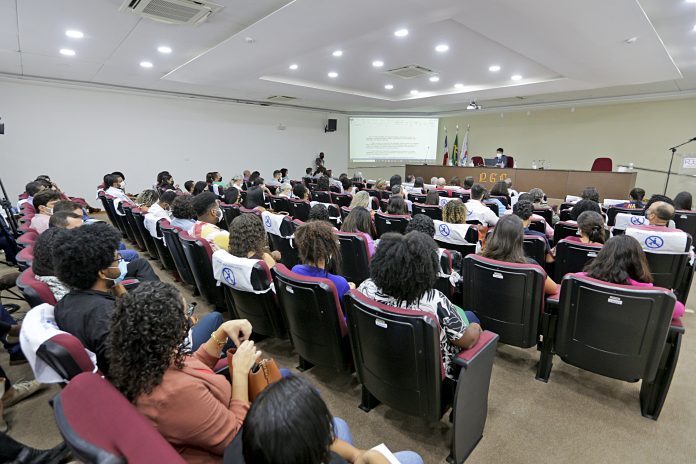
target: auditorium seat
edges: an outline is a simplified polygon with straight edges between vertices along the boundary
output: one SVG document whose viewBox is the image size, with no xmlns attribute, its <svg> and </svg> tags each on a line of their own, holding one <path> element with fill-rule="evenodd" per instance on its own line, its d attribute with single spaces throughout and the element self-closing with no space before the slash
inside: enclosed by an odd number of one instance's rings
<svg viewBox="0 0 696 464">
<path fill-rule="evenodd" d="M 47 284 L 36 279 L 33 269 L 29 268 L 24 270 L 17 279 L 17 286 L 20 290 L 28 303 L 32 308 L 44 303 L 56 306 L 57 302 L 50 288 Z"/>
<path fill-rule="evenodd" d="M 475 447 L 482 436 L 487 416 L 490 379 L 498 336 L 490 331 L 483 332 L 478 343 L 470 349 L 461 351 L 453 361 L 459 369 L 456 383 L 445 376 L 440 350 L 439 338 L 441 329 L 437 317 L 431 313 L 388 306 L 370 299 L 354 289 L 346 297 L 347 317 L 352 351 L 358 380 L 362 386 L 362 399 L 360 408 L 367 412 L 382 402 L 389 407 L 407 415 L 418 417 L 432 423 L 438 423 L 446 411 L 452 406 L 452 429 L 449 462 L 462 463 Z"/>
<path fill-rule="evenodd" d="M 155 260 L 159 260 L 159 255 L 155 243 L 155 239 L 150 233 L 145 226 L 144 219 L 144 215 L 140 209 L 133 209 L 132 212 L 135 223 L 137 230 L 140 235 L 142 239 L 146 249 L 150 257 Z"/>
<path fill-rule="evenodd" d="M 61 383 L 67 383 L 80 374 L 84 372 L 94 372 L 96 367 L 89 356 L 80 340 L 71 334 L 63 332 L 52 336 L 42 343 L 36 352 L 36 356 L 55 372 L 64 382 Z"/>
<path fill-rule="evenodd" d="M 275 212 L 285 212 L 292 216 L 293 211 L 288 197 L 272 196 L 270 197 L 271 209 Z"/>
<path fill-rule="evenodd" d="M 544 286 L 546 274 L 541 266 L 532 264 L 521 264 L 504 262 L 486 258 L 478 255 L 469 255 L 464 258 L 463 275 L 463 308 L 473 311 L 479 318 L 482 326 L 498 334 L 501 342 L 524 348 L 530 348 L 537 343 L 538 324 L 545 301 Z"/>
<path fill-rule="evenodd" d="M 533 210 L 533 214 L 543 217 L 547 224 L 553 224 L 553 210 L 549 207 L 543 207 L 541 208 L 536 208 Z"/>
<path fill-rule="evenodd" d="M 133 214 L 134 209 L 140 212 L 140 211 L 135 205 L 127 204 L 123 204 L 124 217 L 130 230 L 132 231 L 132 235 L 135 240 L 133 242 L 139 251 L 146 251 L 146 246 L 143 238 L 138 227 Z"/>
<path fill-rule="evenodd" d="M 442 208 L 437 205 L 427 205 L 419 203 L 412 203 L 412 214 L 424 214 L 434 220 L 442 220 Z"/>
<path fill-rule="evenodd" d="M 696 211 L 676 210 L 673 218 L 676 228 L 684 231 L 692 236 L 696 236 Z"/>
<path fill-rule="evenodd" d="M 556 245 L 555 273 L 554 282 L 560 282 L 566 274 L 579 272 L 583 271 L 584 267 L 592 261 L 602 249 L 602 244 L 586 244 L 574 241 L 566 240 L 560 240 Z"/>
<path fill-rule="evenodd" d="M 322 203 L 331 203 L 331 193 L 326 191 L 313 191 L 311 194 L 311 200 L 314 201 Z"/>
<path fill-rule="evenodd" d="M 291 199 L 290 201 L 293 208 L 293 213 L 291 214 L 293 218 L 298 219 L 302 221 L 307 221 L 309 217 L 309 212 L 311 208 L 309 201 L 299 200 L 295 199 Z"/>
<path fill-rule="evenodd" d="M 434 220 L 435 233 L 434 238 L 439 247 L 459 252 L 463 257 L 468 255 L 477 251 L 477 244 L 479 237 L 479 227 L 475 225 L 465 224 L 452 224 L 443 222 L 438 220 Z"/>
<path fill-rule="evenodd" d="M 530 223 L 529 228 L 530 230 L 539 232 L 540 233 L 545 234 L 546 232 L 546 222 L 543 220 L 532 220 Z"/>
<path fill-rule="evenodd" d="M 182 230 L 177 234 L 181 248 L 190 268 L 196 286 L 201 294 L 216 311 L 224 312 L 226 308 L 224 293 L 213 276 L 213 272 L 212 259 L 213 251 L 208 241 L 204 239 L 195 238 Z"/>
<path fill-rule="evenodd" d="M 462 279 L 461 274 L 463 262 L 462 261 L 463 258 L 461 253 L 457 251 L 444 248 L 439 248 L 438 252 L 439 256 L 440 270 L 434 288 L 440 291 L 451 300 L 455 298 L 455 293 L 460 293 Z"/>
<path fill-rule="evenodd" d="M 615 206 L 607 208 L 607 226 L 615 226 L 616 217 L 619 213 L 623 213 L 629 215 L 644 216 L 644 209 L 628 208 L 623 208 Z"/>
<path fill-rule="evenodd" d="M 458 198 L 464 203 L 466 203 L 470 198 L 470 194 L 455 191 L 451 191 L 451 197 Z"/>
<path fill-rule="evenodd" d="M 284 313 L 293 347 L 299 356 L 299 370 L 306 370 L 315 365 L 337 370 L 347 370 L 353 363 L 351 358 L 345 318 L 337 290 L 333 282 L 329 279 L 310 277 L 294 273 L 281 264 L 277 264 L 272 270 L 273 280 L 275 284 L 275 290 Z"/>
<path fill-rule="evenodd" d="M 17 245 L 21 248 L 26 248 L 24 247 L 32 246 L 38 237 L 38 232 L 34 229 L 29 229 L 28 231 L 19 236 L 16 240 Z"/>
<path fill-rule="evenodd" d="M 423 194 L 419 194 L 409 193 L 407 195 L 408 199 L 414 203 L 424 203 L 426 199 L 427 195 Z"/>
<path fill-rule="evenodd" d="M 193 286 L 194 292 L 194 296 L 198 296 L 200 293 L 198 289 L 191 269 L 178 236 L 181 229 L 177 227 L 171 226 L 168 220 L 162 218 L 158 223 L 161 230 L 166 247 L 170 252 L 178 275 L 183 283 Z"/>
<path fill-rule="evenodd" d="M 411 218 L 409 215 L 393 215 L 377 211 L 374 217 L 374 221 L 376 228 L 378 238 L 381 237 L 384 233 L 395 232 L 403 234 Z"/>
<path fill-rule="evenodd" d="M 230 225 L 235 218 L 241 214 L 240 206 L 235 204 L 235 205 L 220 203 L 220 207 L 223 212 L 223 216 L 224 222 L 227 226 L 228 230 Z"/>
<path fill-rule="evenodd" d="M 515 166 L 514 157 L 507 155 L 506 156 L 506 168 L 514 168 Z"/>
<path fill-rule="evenodd" d="M 484 166 L 485 163 L 484 162 L 483 157 L 479 156 L 473 156 L 471 159 L 472 163 L 474 167 L 480 167 Z"/>
<path fill-rule="evenodd" d="M 235 257 L 224 250 L 218 250 L 213 255 L 213 270 L 212 275 L 219 283 L 224 290 L 227 306 L 234 311 L 233 317 L 237 319 L 247 319 L 251 324 L 254 332 L 260 335 L 282 339 L 287 338 L 287 329 L 279 304 L 279 300 L 272 286 L 273 280 L 270 270 L 263 260 L 251 259 Z"/>
<path fill-rule="evenodd" d="M 332 191 L 331 195 L 331 202 L 339 207 L 349 207 L 352 201 L 353 196 L 349 194 L 333 193 Z"/>
<path fill-rule="evenodd" d="M 174 448 L 166 441 L 149 421 L 114 387 L 99 375 L 85 372 L 75 377 L 52 401 L 56 424 L 74 458 L 84 462 L 104 464 L 115 464 L 119 463 L 140 464 L 158 463 L 183 464 L 184 460 Z"/>
<path fill-rule="evenodd" d="M 537 235 L 525 235 L 523 240 L 524 256 L 534 259 L 541 267 L 545 267 L 546 247 L 547 242 L 545 238 Z"/>
<path fill-rule="evenodd" d="M 347 215 L 353 210 L 349 207 L 342 206 L 340 209 L 341 216 L 341 220 L 344 221 L 347 216 Z"/>
<path fill-rule="evenodd" d="M 547 383 L 551 372 L 553 356 L 558 355 L 565 363 L 604 376 L 629 382 L 642 381 L 640 392 L 641 413 L 645 417 L 657 420 L 667 395 L 677 361 L 684 329 L 680 322 L 671 322 L 676 299 L 671 291 L 657 287 L 636 287 L 612 284 L 583 276 L 569 275 L 564 278 L 557 308 L 557 314 L 545 315 L 546 320 L 542 326 L 541 358 L 537 372 L 537 379 Z M 591 378 L 583 376 L 586 388 L 592 389 Z"/>
<path fill-rule="evenodd" d="M 567 237 L 571 237 L 578 236 L 578 227 L 577 222 L 573 221 L 569 221 L 561 220 L 554 227 L 554 237 L 553 239 L 555 244 L 559 243 L 563 239 Z"/>
<path fill-rule="evenodd" d="M 272 219 L 266 219 L 266 216 L 272 213 L 265 212 L 261 215 L 264 221 L 264 225 L 269 237 L 271 248 L 281 254 L 281 258 L 280 262 L 291 268 L 295 265 L 299 263 L 298 252 L 294 245 L 293 236 L 294 238 L 294 232 L 298 226 L 289 216 L 272 215 Z M 274 222 L 278 220 L 279 224 Z M 268 223 L 271 223 L 270 227 Z"/>
<path fill-rule="evenodd" d="M 358 287 L 370 274 L 370 256 L 368 244 L 366 238 L 362 234 L 358 233 L 338 232 L 337 235 L 340 243 L 341 259 L 340 275 L 346 278 L 347 281 L 352 282 Z"/>
<path fill-rule="evenodd" d="M 155 226 L 158 237 L 154 238 L 154 242 L 162 267 L 166 270 L 176 273 L 175 277 L 178 282 L 179 279 L 178 273 L 170 250 L 166 246 L 164 241 L 163 234 L 161 228 L 161 222 L 165 220 L 163 218 L 157 222 Z"/>
<path fill-rule="evenodd" d="M 611 172 L 613 166 L 612 159 L 607 157 L 601 157 L 595 159 L 591 167 L 591 171 L 604 171 Z"/>
<path fill-rule="evenodd" d="M 19 252 L 15 257 L 19 270 L 23 271 L 31 267 L 33 260 L 33 244 L 22 248 Z"/>
</svg>

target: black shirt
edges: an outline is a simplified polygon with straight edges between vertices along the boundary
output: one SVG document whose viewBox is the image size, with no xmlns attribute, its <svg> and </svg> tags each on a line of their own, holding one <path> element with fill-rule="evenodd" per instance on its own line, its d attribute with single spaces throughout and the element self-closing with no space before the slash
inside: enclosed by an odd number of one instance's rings
<svg viewBox="0 0 696 464">
<path fill-rule="evenodd" d="M 263 207 L 265 202 L 264 193 L 262 189 L 258 186 L 256 186 L 247 191 L 247 194 L 245 208 L 252 209 L 259 206 Z"/>
<path fill-rule="evenodd" d="M 109 359 L 107 353 L 108 341 L 111 325 L 111 319 L 115 298 L 109 293 L 91 290 L 73 290 L 62 298 L 55 307 L 54 312 L 55 321 L 60 329 L 73 335 L 81 341 L 84 347 L 96 354 L 98 367 L 102 373 L 107 374 L 109 367 Z"/>
</svg>

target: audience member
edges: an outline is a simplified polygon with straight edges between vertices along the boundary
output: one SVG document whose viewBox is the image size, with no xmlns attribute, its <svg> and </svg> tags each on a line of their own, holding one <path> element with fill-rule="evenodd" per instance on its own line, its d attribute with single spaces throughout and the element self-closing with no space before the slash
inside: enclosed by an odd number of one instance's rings
<svg viewBox="0 0 696 464">
<path fill-rule="evenodd" d="M 208 191 L 208 184 L 204 181 L 197 181 L 194 186 L 193 188 L 192 195 L 196 196 L 204 192 Z"/>
<path fill-rule="evenodd" d="M 646 210 L 645 215 L 651 226 L 668 227 L 670 226 L 670 222 L 675 214 L 675 208 L 671 204 L 661 201 L 655 201 Z"/>
<path fill-rule="evenodd" d="M 247 320 L 233 320 L 225 322 L 208 335 L 208 340 L 191 355 L 185 343 L 189 325 L 185 312 L 185 303 L 177 288 L 165 283 L 147 283 L 120 299 L 113 310 L 113 322 L 109 353 L 113 353 L 109 379 L 179 452 L 187 462 L 220 462 L 226 447 L 240 430 L 249 407 L 248 388 L 249 371 L 260 355 L 250 337 L 252 328 Z M 220 357 L 220 351 L 230 338 L 237 348 L 232 360 L 231 383 L 223 376 L 214 374 L 213 369 Z M 142 345 L 145 340 L 151 341 L 144 350 Z"/>
<path fill-rule="evenodd" d="M 350 179 L 346 177 L 345 177 L 341 179 L 342 189 L 343 193 L 349 194 L 353 194 L 357 192 L 357 188 L 353 185 Z"/>
<path fill-rule="evenodd" d="M 297 199 L 305 201 L 309 201 L 310 198 L 309 191 L 305 186 L 305 185 L 298 183 L 293 188 L 293 196 Z"/>
<path fill-rule="evenodd" d="M 439 177 L 436 182 L 436 189 L 441 190 L 445 189 L 447 183 L 445 178 L 443 177 Z"/>
<path fill-rule="evenodd" d="M 405 234 L 408 234 L 409 232 L 416 231 L 421 232 L 433 238 L 435 234 L 435 228 L 433 220 L 428 216 L 424 214 L 416 214 L 408 224 L 405 230 Z"/>
<path fill-rule="evenodd" d="M 447 297 L 434 287 L 440 268 L 438 260 L 438 248 L 433 238 L 416 231 L 404 235 L 389 233 L 383 235 L 372 259 L 370 269 L 370 277 L 361 284 L 358 290 L 368 297 L 381 303 L 402 308 L 428 312 L 436 316 L 440 324 L 440 347 L 446 376 L 453 380 L 457 378 L 457 371 L 452 359 L 463 349 L 470 348 L 478 341 L 481 331 L 477 318 L 470 312 L 465 312 L 454 306 Z"/>
<path fill-rule="evenodd" d="M 310 209 L 308 217 L 308 221 L 325 221 L 330 224 L 330 217 L 328 209 L 324 204 L 318 203 L 313 205 Z"/>
<path fill-rule="evenodd" d="M 39 192 L 47 188 L 43 184 L 35 181 L 33 181 L 26 184 L 25 189 L 26 194 L 27 192 L 27 197 L 18 201 L 17 206 L 18 211 L 22 204 L 26 202 L 33 206 L 33 197 Z"/>
<path fill-rule="evenodd" d="M 499 181 L 494 184 L 490 192 L 490 195 L 496 197 L 502 197 L 506 199 L 508 207 L 512 204 L 511 200 L 511 196 L 508 187 L 507 183 L 504 181 Z"/>
<path fill-rule="evenodd" d="M 193 204 L 194 197 L 187 195 L 179 195 L 173 201 L 171 207 L 172 219 L 170 223 L 173 227 L 178 227 L 186 231 L 190 230 L 195 225 L 196 213 Z"/>
<path fill-rule="evenodd" d="M 683 210 L 688 211 L 692 210 L 692 197 L 691 193 L 684 191 L 677 193 L 674 199 L 674 208 L 677 210 Z"/>
<path fill-rule="evenodd" d="M 193 194 L 195 183 L 193 180 L 187 180 L 184 184 L 184 188 L 187 193 L 192 194 Z"/>
<path fill-rule="evenodd" d="M 278 189 L 277 192 L 277 196 L 287 198 L 291 198 L 292 196 L 292 192 L 293 188 L 291 184 L 289 183 L 282 183 Z"/>
<path fill-rule="evenodd" d="M 194 237 L 207 240 L 215 251 L 219 249 L 227 250 L 229 247 L 229 232 L 221 229 L 217 225 L 222 221 L 224 216 L 216 196 L 211 192 L 206 191 L 194 197 L 192 205 L 197 217 L 197 221 L 187 232 Z"/>
<path fill-rule="evenodd" d="M 383 191 L 384 190 L 387 188 L 387 184 L 385 179 L 380 179 L 382 178 L 378 179 L 374 185 L 373 188 L 379 191 Z"/>
<path fill-rule="evenodd" d="M 517 263 L 540 264 L 531 258 L 525 257 L 523 245 L 524 229 L 522 219 L 515 215 L 505 215 L 499 222 L 489 237 L 481 254 L 484 257 L 504 262 Z M 547 294 L 557 294 L 559 286 L 549 277 L 547 277 L 544 286 L 544 292 Z"/>
<path fill-rule="evenodd" d="M 281 185 L 282 174 L 281 174 L 280 170 L 274 170 L 272 176 L 271 180 L 267 181 L 267 185 L 271 186 L 278 187 Z"/>
<path fill-rule="evenodd" d="M 355 284 L 347 281 L 344 277 L 335 274 L 340 268 L 340 260 L 341 254 L 338 240 L 330 223 L 326 221 L 312 221 L 304 224 L 295 230 L 295 242 L 301 264 L 293 266 L 292 271 L 298 274 L 312 277 L 329 278 L 335 285 L 339 299 L 343 302 L 343 297 L 351 288 L 355 288 Z"/>
<path fill-rule="evenodd" d="M 394 195 L 389 198 L 387 209 L 387 214 L 400 215 L 408 215 L 408 207 L 404 199 L 401 195 Z"/>
<path fill-rule="evenodd" d="M 138 194 L 135 200 L 135 204 L 145 213 L 149 212 L 149 208 L 159 200 L 159 196 L 156 190 L 151 189 L 147 189 Z"/>
<path fill-rule="evenodd" d="M 168 171 L 163 171 L 158 174 L 156 188 L 157 192 L 161 195 L 168 191 L 179 191 L 178 185 L 175 185 L 174 179 Z"/>
<path fill-rule="evenodd" d="M 630 200 L 629 202 L 622 205 L 623 207 L 634 208 L 638 208 L 638 209 L 642 208 L 646 205 L 643 201 L 646 193 L 644 189 L 635 187 L 629 192 Z"/>
<path fill-rule="evenodd" d="M 32 218 L 30 222 L 30 227 L 36 230 L 40 234 L 48 229 L 50 217 L 53 213 L 53 207 L 60 199 L 60 194 L 50 189 L 44 189 L 36 194 L 33 199 L 33 203 L 36 213 Z"/>
<path fill-rule="evenodd" d="M 121 173 L 115 172 L 105 176 L 104 179 L 106 189 L 103 191 L 108 195 L 110 195 L 116 199 L 120 202 L 130 202 L 130 198 L 128 196 L 125 192 L 125 179 Z"/>
<path fill-rule="evenodd" d="M 443 221 L 447 223 L 454 224 L 466 224 L 467 218 L 467 209 L 463 202 L 459 199 L 455 199 L 446 203 L 442 209 L 442 213 Z"/>
<path fill-rule="evenodd" d="M 437 176 L 432 176 L 430 180 L 430 185 L 436 186 L 438 178 Z"/>
<path fill-rule="evenodd" d="M 345 218 L 341 226 L 341 231 L 362 234 L 366 241 L 368 246 L 370 256 L 374 255 L 375 248 L 374 241 L 371 234 L 372 232 L 372 221 L 370 211 L 363 207 L 357 207 L 352 209 L 350 213 Z"/>
<path fill-rule="evenodd" d="M 466 207 L 468 214 L 468 220 L 477 220 L 482 224 L 490 227 L 496 225 L 499 219 L 490 208 L 482 203 L 484 196 L 486 192 L 484 187 L 480 184 L 475 184 L 471 187 L 470 200 L 466 202 Z"/>
<path fill-rule="evenodd" d="M 439 193 L 435 190 L 431 190 L 427 193 L 424 205 L 438 206 L 440 201 L 440 197 Z"/>
<path fill-rule="evenodd" d="M 578 239 L 581 243 L 596 244 L 604 244 L 606 237 L 604 219 L 602 215 L 594 211 L 585 211 L 577 217 L 577 222 L 580 235 Z"/>
<path fill-rule="evenodd" d="M 529 227 L 532 221 L 533 209 L 533 205 L 530 201 L 524 200 L 519 200 L 513 208 L 513 214 L 520 218 L 523 223 L 523 235 L 539 236 L 543 238 L 545 243 L 546 262 L 549 263 L 554 261 L 554 257 L 551 253 L 551 247 L 546 237 L 545 233 L 535 230 L 530 229 Z M 544 263 L 538 263 L 542 265 Z"/>
<path fill-rule="evenodd" d="M 512 188 L 513 184 L 513 180 L 509 177 L 507 177 L 503 180 L 506 184 L 508 191 L 509 195 L 511 199 L 518 196 L 520 193 Z"/>
<path fill-rule="evenodd" d="M 413 188 L 414 192 L 412 193 L 422 193 L 424 188 L 424 179 L 421 177 L 416 177 L 413 184 Z M 416 189 L 421 189 L 417 192 Z"/>
<path fill-rule="evenodd" d="M 584 272 L 579 274 L 596 279 L 616 284 L 638 286 L 652 286 L 653 279 L 649 267 L 645 253 L 636 239 L 630 236 L 622 234 L 610 238 L 602 248 L 595 259 L 587 265 Z M 673 318 L 679 318 L 684 314 L 685 308 L 682 302 L 677 301 L 673 313 Z"/>
<path fill-rule="evenodd" d="M 455 176 L 451 178 L 449 184 L 450 186 L 461 187 L 462 185 L 460 178 L 456 176 Z"/>
<path fill-rule="evenodd" d="M 391 176 L 389 183 L 389 187 L 392 188 L 395 186 L 400 185 L 398 186 L 402 185 L 402 177 L 398 174 L 394 174 L 396 175 Z"/>
<path fill-rule="evenodd" d="M 653 194 L 645 205 L 645 210 L 647 211 L 652 204 L 656 202 L 663 202 L 668 204 L 674 206 L 674 201 L 669 197 L 665 195 L 657 194 Z"/>
<path fill-rule="evenodd" d="M 600 198 L 598 190 L 594 187 L 586 187 L 581 193 L 581 198 L 584 200 L 590 200 L 595 202 L 599 204 L 600 200 Z"/>
<path fill-rule="evenodd" d="M 288 169 L 286 168 L 281 168 L 280 171 L 281 175 L 281 179 L 280 182 L 283 183 L 290 183 L 290 179 L 288 173 Z"/>
<path fill-rule="evenodd" d="M 576 221 L 580 214 L 586 211 L 593 211 L 601 214 L 602 212 L 600 205 L 596 201 L 584 199 L 579 201 L 575 203 L 570 212 L 571 220 Z"/>
<path fill-rule="evenodd" d="M 53 262 L 54 248 L 56 243 L 60 240 L 59 236 L 65 232 L 58 228 L 51 228 L 39 236 L 34 245 L 33 253 L 34 257 L 31 267 L 36 279 L 48 285 L 56 301 L 60 301 L 70 290 L 57 278 Z M 73 214 L 66 212 L 57 213 L 54 217 L 60 214 Z"/>
<path fill-rule="evenodd" d="M 265 194 L 270 196 L 270 192 L 265 185 L 264 179 L 260 177 L 256 177 L 253 186 L 247 190 L 246 200 L 244 206 L 248 209 L 261 208 L 265 208 L 265 201 L 266 203 Z"/>
<path fill-rule="evenodd" d="M 471 176 L 467 176 L 464 181 L 464 186 L 463 184 L 464 190 L 470 190 L 474 184 L 474 178 Z"/>
<path fill-rule="evenodd" d="M 56 212 L 50 216 L 49 223 L 49 228 L 71 229 L 82 226 L 84 222 L 82 215 L 79 215 L 72 212 L 66 211 L 59 211 L 61 212 Z"/>
<path fill-rule="evenodd" d="M 170 211 L 173 203 L 177 197 L 176 191 L 172 190 L 165 190 L 160 196 L 157 202 L 151 205 L 143 219 L 145 226 L 152 236 L 156 236 L 156 223 L 161 219 L 165 219 L 170 220 L 171 216 Z"/>
<path fill-rule="evenodd" d="M 230 227 L 229 253 L 238 257 L 252 259 L 263 260 L 270 269 L 281 259 L 280 252 L 276 251 L 271 252 L 268 243 L 268 237 L 261 218 L 255 214 L 241 214 L 231 222 Z"/>
</svg>

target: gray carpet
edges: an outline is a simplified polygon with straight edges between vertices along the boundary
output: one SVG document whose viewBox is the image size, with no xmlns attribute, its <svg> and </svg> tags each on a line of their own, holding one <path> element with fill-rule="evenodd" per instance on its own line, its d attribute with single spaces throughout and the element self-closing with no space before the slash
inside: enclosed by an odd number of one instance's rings
<svg viewBox="0 0 696 464">
<path fill-rule="evenodd" d="M 594 462 L 613 463 L 636 462 L 695 463 L 696 440 L 692 432 L 696 427 L 696 399 L 693 388 L 696 381 L 696 345 L 687 329 L 694 318 L 693 310 L 683 317 L 687 330 L 674 379 L 662 414 L 657 422 L 641 417 L 639 402 L 639 383 L 632 384 L 606 378 L 566 365 L 556 358 L 550 381 L 546 384 L 533 379 L 539 356 L 535 349 L 525 350 L 503 345 L 499 346 L 491 380 L 488 421 L 482 439 L 467 461 L 471 463 L 510 463 Z M 344 419 L 350 424 L 356 446 L 370 447 L 383 442 L 393 450 L 409 449 L 418 452 L 427 463 L 445 463 L 450 437 L 450 427 L 446 418 L 434 425 L 402 414 L 381 405 L 368 413 L 359 410 L 360 388 L 354 375 L 318 368 L 301 373 L 294 369 L 298 360 L 287 341 L 266 340 L 259 343 L 260 348 L 275 359 L 281 367 L 293 368 L 293 372 L 306 377 L 318 387 L 333 414 Z M 60 389 L 53 385 L 46 390 L 5 411 L 11 437 L 36 447 L 52 447 L 61 441 L 48 402 Z M 33 378 L 28 365 L 5 368 L 13 381 Z M 204 313 L 210 310 L 201 298 L 193 298 L 189 288 L 182 290 L 188 301 L 199 301 L 197 312 Z M 0 356 L 2 367 L 8 366 L 8 355 L 3 352 Z M 165 281 L 173 280 L 163 272 L 159 273 Z M 2 267 L 0 274 L 10 270 Z"/>
</svg>

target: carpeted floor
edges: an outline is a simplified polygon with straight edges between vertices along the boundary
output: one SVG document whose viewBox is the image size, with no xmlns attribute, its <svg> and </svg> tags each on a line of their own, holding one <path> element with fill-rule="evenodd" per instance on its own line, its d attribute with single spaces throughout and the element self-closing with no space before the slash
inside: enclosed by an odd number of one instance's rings
<svg viewBox="0 0 696 464">
<path fill-rule="evenodd" d="M 525 350 L 503 345 L 499 346 L 491 379 L 488 419 L 483 438 L 468 459 L 467 463 L 527 463 L 590 462 L 617 463 L 632 462 L 695 463 L 696 396 L 693 387 L 696 382 L 696 344 L 688 332 L 695 315 L 689 310 L 683 319 L 687 328 L 678 365 L 665 406 L 657 422 L 641 417 L 639 403 L 639 383 L 631 384 L 602 377 L 564 364 L 556 357 L 550 382 L 545 384 L 534 379 L 536 365 L 539 356 L 535 349 Z M 370 447 L 383 442 L 392 450 L 409 449 L 420 453 L 426 463 L 443 463 L 448 453 L 450 427 L 446 419 L 432 425 L 380 405 L 369 413 L 359 410 L 360 388 L 354 375 L 315 368 L 300 374 L 295 368 L 297 359 L 287 341 L 265 340 L 258 344 L 265 353 L 275 358 L 281 367 L 293 368 L 293 372 L 306 377 L 318 387 L 334 415 L 345 419 L 351 426 L 356 446 Z M 60 390 L 57 386 L 51 386 L 44 391 L 5 411 L 12 437 L 37 448 L 52 447 L 61 441 L 48 401 Z M 13 381 L 33 378 L 29 365 L 9 367 L 7 352 L 0 353 L 0 362 Z M 204 313 L 210 310 L 201 298 L 193 298 L 189 288 L 183 288 L 187 301 L 199 301 L 197 312 Z M 160 271 L 163 280 L 173 282 L 170 276 Z M 0 274 L 8 272 L 10 268 L 0 267 Z"/>
</svg>

